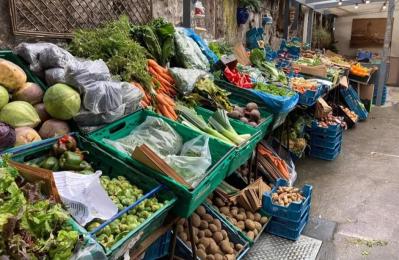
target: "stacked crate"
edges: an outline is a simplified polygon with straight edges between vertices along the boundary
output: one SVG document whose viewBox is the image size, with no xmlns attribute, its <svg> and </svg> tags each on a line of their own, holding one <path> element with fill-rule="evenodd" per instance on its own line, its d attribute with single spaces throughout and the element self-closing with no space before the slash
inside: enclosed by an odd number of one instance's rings
<svg viewBox="0 0 399 260">
<path fill-rule="evenodd" d="M 320 159 L 327 160 L 334 160 L 340 154 L 341 150 L 342 143 L 343 137 L 343 130 L 341 126 L 337 124 L 338 125 L 330 125 L 328 128 L 320 127 L 316 121 L 313 121 L 310 128 L 307 129 L 310 137 L 309 147 L 310 146 L 309 152 L 309 156 Z"/>
</svg>

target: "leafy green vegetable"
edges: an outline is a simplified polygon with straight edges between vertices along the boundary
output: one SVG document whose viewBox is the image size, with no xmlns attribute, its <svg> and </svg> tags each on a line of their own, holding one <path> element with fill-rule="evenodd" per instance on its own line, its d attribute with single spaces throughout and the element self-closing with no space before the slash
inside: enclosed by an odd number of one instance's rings
<svg viewBox="0 0 399 260">
<path fill-rule="evenodd" d="M 231 46 L 224 42 L 212 42 L 208 44 L 208 47 L 217 55 L 220 60 L 221 56 L 226 55 L 232 54 L 232 50 Z"/>
<path fill-rule="evenodd" d="M 217 109 L 213 115 L 209 118 L 209 122 L 217 131 L 221 133 L 237 145 L 239 145 L 244 142 L 245 142 L 248 137 L 249 136 L 242 136 L 238 135 L 234 128 L 231 125 L 226 111 L 222 109 Z"/>
<path fill-rule="evenodd" d="M 134 39 L 147 49 L 152 58 L 156 59 L 160 65 L 166 65 L 167 63 L 175 53 L 174 46 L 174 34 L 175 32 L 173 24 L 167 22 L 162 18 L 157 18 L 147 25 L 137 26 L 133 26 L 131 30 L 131 34 Z"/>
<path fill-rule="evenodd" d="M 295 93 L 294 92 L 288 89 L 283 87 L 279 87 L 275 85 L 270 84 L 266 84 L 259 82 L 255 84 L 254 88 L 255 90 L 259 90 L 263 92 L 278 96 L 291 96 Z"/>
<path fill-rule="evenodd" d="M 276 68 L 274 63 L 265 61 L 265 54 L 263 50 L 258 48 L 251 50 L 250 57 L 250 59 L 251 63 L 261 71 L 264 76 L 274 82 L 280 82 L 284 84 L 287 84 L 287 79 L 285 74 L 281 71 Z"/>
<path fill-rule="evenodd" d="M 119 75 L 122 80 L 128 81 L 135 80 L 147 87 L 152 86 L 152 79 L 147 70 L 147 61 L 146 54 L 148 53 L 145 48 L 141 46 L 131 38 L 131 27 L 127 16 L 121 16 L 119 20 L 105 23 L 103 27 L 94 29 L 80 29 L 75 31 L 72 41 L 69 46 L 69 50 L 75 55 L 80 57 L 94 59 L 103 59 L 106 63 L 110 70 L 115 75 Z"/>
<path fill-rule="evenodd" d="M 0 162 L 0 255 L 13 259 L 50 259 L 68 259 L 72 256 L 74 248 L 78 239 L 78 232 L 67 230 L 68 226 L 67 222 L 68 216 L 61 206 L 48 199 L 43 199 L 40 189 L 39 183 L 35 184 L 21 182 L 22 187 L 18 186 L 17 181 L 18 171 L 14 168 L 8 166 L 7 158 L 1 157 Z"/>
</svg>

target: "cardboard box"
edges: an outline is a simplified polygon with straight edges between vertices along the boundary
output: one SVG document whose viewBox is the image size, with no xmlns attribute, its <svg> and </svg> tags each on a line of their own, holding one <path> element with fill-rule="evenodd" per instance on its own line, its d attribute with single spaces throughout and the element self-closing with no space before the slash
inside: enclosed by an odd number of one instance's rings
<svg viewBox="0 0 399 260">
<path fill-rule="evenodd" d="M 300 73 L 318 77 L 323 78 L 327 78 L 327 67 L 324 65 L 314 66 L 310 66 L 299 64 L 292 63 L 294 64 L 292 65 L 294 69 L 298 69 L 298 70 Z"/>
</svg>

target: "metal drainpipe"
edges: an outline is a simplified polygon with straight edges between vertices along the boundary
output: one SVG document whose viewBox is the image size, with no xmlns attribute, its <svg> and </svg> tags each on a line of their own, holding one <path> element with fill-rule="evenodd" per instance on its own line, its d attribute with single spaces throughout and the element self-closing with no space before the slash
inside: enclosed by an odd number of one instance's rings
<svg viewBox="0 0 399 260">
<path fill-rule="evenodd" d="M 191 28 L 191 23 L 192 19 L 191 15 L 192 7 L 192 1 L 190 0 L 183 0 L 183 27 L 187 28 Z"/>
<path fill-rule="evenodd" d="M 384 39 L 384 44 L 383 51 L 378 80 L 377 98 L 376 103 L 377 106 L 381 106 L 382 101 L 383 89 L 386 82 L 387 76 L 387 63 L 390 55 L 391 43 L 392 39 L 393 21 L 393 16 L 395 9 L 395 0 L 389 0 L 388 9 L 388 11 L 386 27 Z"/>
</svg>

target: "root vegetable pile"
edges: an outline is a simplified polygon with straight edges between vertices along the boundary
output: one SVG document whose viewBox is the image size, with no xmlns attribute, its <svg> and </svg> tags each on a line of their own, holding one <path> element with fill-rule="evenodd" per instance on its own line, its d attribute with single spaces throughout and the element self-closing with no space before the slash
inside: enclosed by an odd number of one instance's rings
<svg viewBox="0 0 399 260">
<path fill-rule="evenodd" d="M 229 113 L 228 114 L 229 117 L 233 118 L 238 119 L 241 121 L 254 127 L 256 127 L 264 120 L 261 117 L 258 107 L 256 103 L 251 102 L 246 105 L 246 107 L 235 106 L 233 111 Z"/>
<path fill-rule="evenodd" d="M 268 217 L 264 216 L 257 212 L 253 212 L 246 210 L 238 205 L 234 205 L 233 203 L 225 202 L 220 198 L 216 196 L 210 196 L 212 197 L 207 199 L 208 203 L 212 204 L 221 214 L 224 217 L 231 223 L 246 234 L 248 238 L 253 239 L 259 235 L 263 227 L 268 221 Z"/>
<path fill-rule="evenodd" d="M 236 259 L 236 255 L 243 247 L 243 245 L 238 243 L 234 244 L 229 238 L 227 231 L 223 228 L 221 222 L 208 213 L 204 206 L 200 206 L 192 216 L 191 215 L 192 220 L 194 239 L 197 250 L 197 256 L 201 259 L 228 260 Z M 182 219 L 178 222 L 177 229 L 177 235 L 191 248 L 190 238 L 188 228 L 188 222 L 186 219 Z"/>
<path fill-rule="evenodd" d="M 282 186 L 280 186 L 275 193 L 272 193 L 272 199 L 273 203 L 282 206 L 289 206 L 291 202 L 296 202 L 301 203 L 304 198 L 304 197 L 301 193 L 298 188 Z"/>
<path fill-rule="evenodd" d="M 340 106 L 341 108 L 348 117 L 350 117 L 353 122 L 357 122 L 358 120 L 358 115 L 354 112 L 348 108 L 346 107 Z"/>
</svg>

